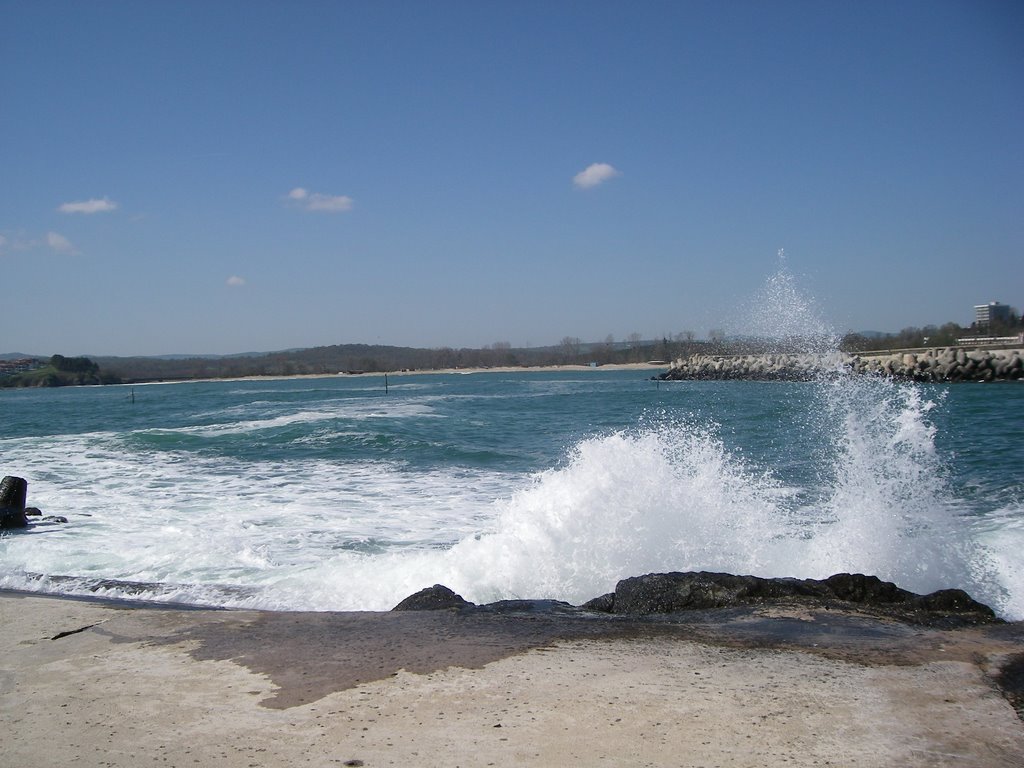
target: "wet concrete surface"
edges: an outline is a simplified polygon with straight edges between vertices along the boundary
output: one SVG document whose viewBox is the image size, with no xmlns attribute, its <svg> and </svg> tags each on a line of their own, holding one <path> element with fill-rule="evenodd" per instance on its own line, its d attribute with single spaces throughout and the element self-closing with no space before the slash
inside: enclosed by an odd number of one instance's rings
<svg viewBox="0 0 1024 768">
<path fill-rule="evenodd" d="M 1024 624 L 1008 623 L 943 630 L 835 609 L 789 605 L 721 609 L 638 619 L 585 612 L 545 601 L 514 601 L 468 610 L 392 613 L 269 613 L 253 611 L 193 610 L 0 592 L 0 722 L 5 724 L 4 759 L 12 765 L 137 767 L 146 764 L 281 768 L 299 765 L 536 766 L 566 765 L 729 766 L 736 768 L 900 765 L 910 768 L 1016 768 L 1024 764 L 1024 725 L 1011 705 L 1019 701 L 1024 670 Z"/>
<path fill-rule="evenodd" d="M 313 702 L 329 694 L 393 676 L 401 670 L 421 675 L 452 667 L 478 669 L 496 660 L 574 640 L 676 639 L 735 649 L 799 650 L 828 659 L 869 666 L 916 665 L 939 661 L 990 665 L 986 673 L 1020 698 L 1020 679 L 1024 675 L 1000 674 L 1003 665 L 1024 655 L 1024 624 L 1017 622 L 947 630 L 920 627 L 846 611 L 780 606 L 720 609 L 649 618 L 638 618 L 577 613 L 531 604 L 500 611 L 454 610 L 412 612 L 282 613 L 239 611 L 183 612 L 126 611 L 122 620 L 90 628 L 116 641 L 185 646 L 194 660 L 230 660 L 268 677 L 277 687 L 276 693 L 260 703 L 269 708 L 286 708 Z"/>
</svg>

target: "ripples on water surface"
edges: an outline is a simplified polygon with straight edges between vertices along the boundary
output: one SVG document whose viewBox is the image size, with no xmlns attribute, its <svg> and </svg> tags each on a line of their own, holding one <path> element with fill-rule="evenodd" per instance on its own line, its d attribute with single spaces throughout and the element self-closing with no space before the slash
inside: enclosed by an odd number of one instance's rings
<svg viewBox="0 0 1024 768">
<path fill-rule="evenodd" d="M 207 604 L 284 609 L 388 609 L 409 593 L 439 581 L 477 602 L 510 597 L 550 597 L 578 602 L 611 590 L 618 578 L 658 570 L 709 569 L 770 576 L 822 577 L 841 570 L 873 573 L 919 592 L 960 585 L 1014 619 L 1024 617 L 1024 508 L 1022 502 L 1024 388 L 1018 384 L 918 386 L 861 378 L 818 383 L 676 382 L 657 385 L 635 371 L 390 376 L 387 396 L 379 377 L 152 385 L 125 387 L 0 391 L 0 472 L 29 480 L 29 503 L 70 519 L 65 526 L 42 525 L 0 537 L 0 586 L 67 592 L 83 591 L 107 579 L 106 594 Z"/>
</svg>

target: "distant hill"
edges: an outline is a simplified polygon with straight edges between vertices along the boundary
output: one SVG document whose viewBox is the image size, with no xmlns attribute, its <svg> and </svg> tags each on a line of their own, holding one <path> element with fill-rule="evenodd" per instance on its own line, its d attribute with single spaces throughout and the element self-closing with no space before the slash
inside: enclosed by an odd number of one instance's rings
<svg viewBox="0 0 1024 768">
<path fill-rule="evenodd" d="M 128 357 L 89 355 L 102 369 L 104 377 L 125 382 L 172 381 L 211 378 L 237 378 L 253 376 L 328 375 L 351 373 L 469 368 L 638 363 L 654 360 L 672 361 L 691 354 L 754 354 L 765 349 L 766 340 L 751 338 L 720 338 L 715 341 L 682 340 L 680 333 L 675 339 L 614 341 L 611 337 L 602 342 L 586 342 L 574 337 L 565 337 L 559 344 L 542 347 L 516 348 L 501 342 L 482 348 L 421 348 L 360 344 L 341 344 L 309 348 L 296 348 L 271 352 L 253 352 L 222 355 L 200 354 L 172 354 Z M 964 330 L 954 322 L 939 327 L 907 328 L 896 334 L 868 331 L 847 334 L 840 344 L 845 351 L 852 351 L 930 345 L 954 344 Z M 34 357 L 47 361 L 47 356 L 3 353 L 0 360 Z M 784 351 L 774 342 L 773 351 Z"/>
<path fill-rule="evenodd" d="M 251 376 L 330 375 L 341 373 L 386 372 L 390 371 L 532 366 L 544 366 L 561 364 L 618 363 L 642 362 L 653 359 L 668 360 L 683 353 L 687 345 L 700 346 L 699 342 L 670 343 L 666 340 L 634 343 L 583 344 L 577 340 L 549 347 L 514 348 L 503 344 L 478 349 L 441 347 L 432 349 L 360 344 L 344 344 L 271 352 L 217 356 L 195 355 L 165 355 L 157 357 L 127 357 L 91 356 L 104 370 L 126 382 L 186 380 L 208 378 L 235 378 Z"/>
</svg>

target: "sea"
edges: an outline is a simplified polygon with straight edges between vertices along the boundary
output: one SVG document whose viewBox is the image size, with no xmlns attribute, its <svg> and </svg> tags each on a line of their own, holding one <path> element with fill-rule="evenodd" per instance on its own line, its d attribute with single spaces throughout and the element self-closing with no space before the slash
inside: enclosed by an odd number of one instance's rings
<svg viewBox="0 0 1024 768">
<path fill-rule="evenodd" d="M 872 574 L 918 593 L 961 587 L 1008 619 L 1024 619 L 1024 384 L 1015 383 L 924 385 L 832 372 L 815 382 L 662 382 L 651 380 L 651 371 L 588 370 L 344 376 L 0 391 L 0 472 L 28 480 L 28 504 L 68 522 L 45 521 L 0 535 L 0 587 L 50 593 L 276 611 L 386 610 L 421 588 L 442 583 L 477 604 L 510 598 L 555 599 L 577 604 L 611 591 L 619 579 L 651 572 L 705 570 L 774 577 L 822 578 L 841 571 Z"/>
</svg>

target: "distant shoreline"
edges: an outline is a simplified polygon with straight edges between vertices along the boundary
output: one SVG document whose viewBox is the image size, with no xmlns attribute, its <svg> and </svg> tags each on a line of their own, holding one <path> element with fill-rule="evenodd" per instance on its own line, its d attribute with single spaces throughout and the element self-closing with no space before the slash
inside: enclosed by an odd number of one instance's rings
<svg viewBox="0 0 1024 768">
<path fill-rule="evenodd" d="M 671 363 L 630 363 L 628 364 L 576 365 L 528 366 L 508 366 L 431 369 L 416 369 L 381 371 L 349 372 L 282 375 L 259 375 L 235 377 L 158 380 L 123 383 L 115 386 L 135 386 L 161 384 L 172 384 L 259 381 L 270 381 L 310 379 L 361 378 L 390 376 L 394 377 L 428 375 L 461 375 L 497 373 L 591 372 L 615 370 L 620 371 L 640 371 L 651 372 L 666 371 L 671 368 Z"/>
</svg>

